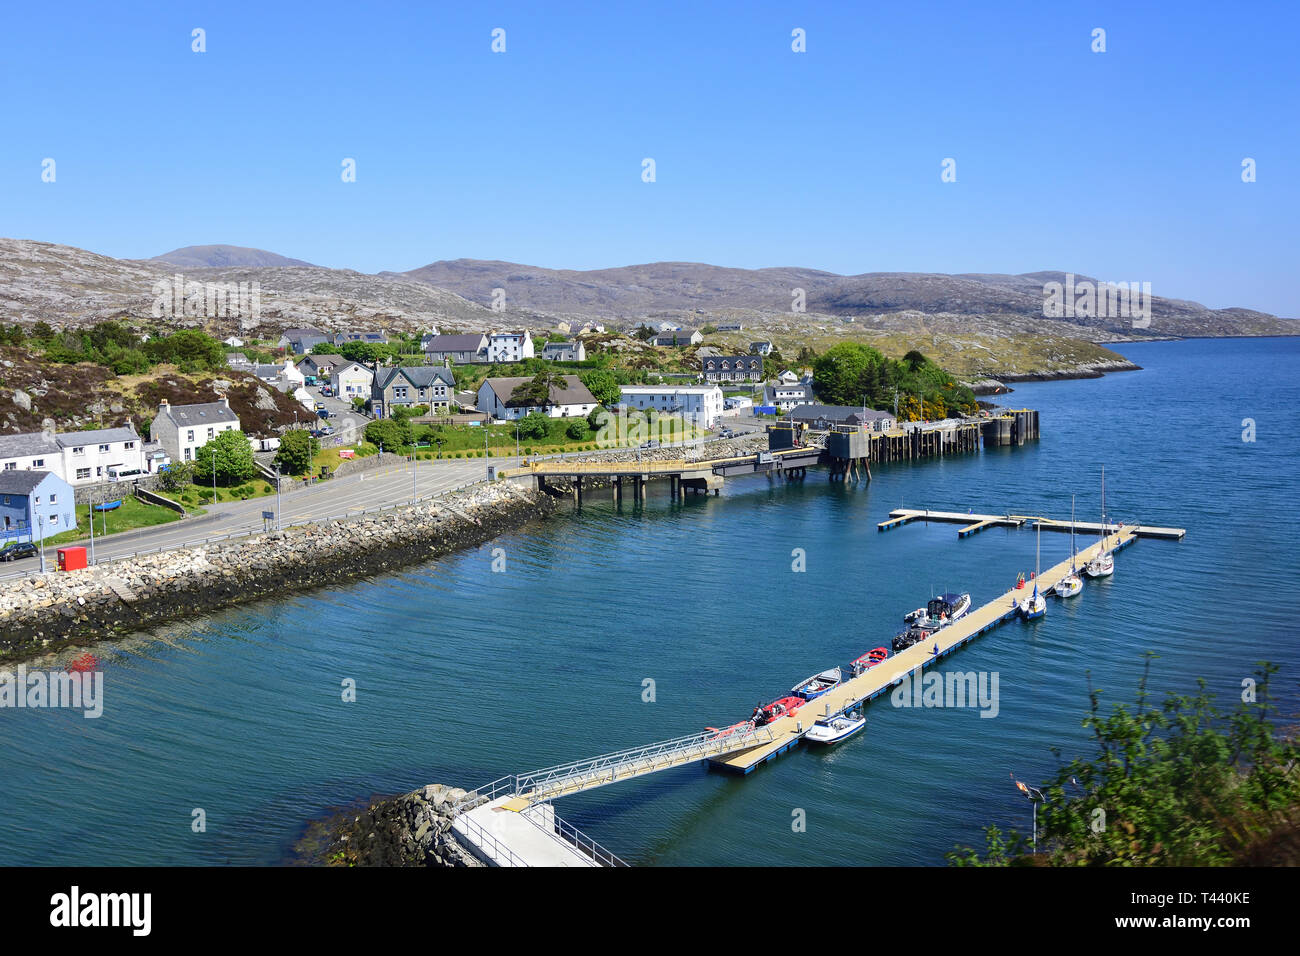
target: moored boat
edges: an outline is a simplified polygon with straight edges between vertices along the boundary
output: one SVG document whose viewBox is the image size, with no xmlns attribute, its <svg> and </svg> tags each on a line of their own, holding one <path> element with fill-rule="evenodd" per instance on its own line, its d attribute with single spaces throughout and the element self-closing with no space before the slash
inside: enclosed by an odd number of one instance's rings
<svg viewBox="0 0 1300 956">
<path fill-rule="evenodd" d="M 805 739 L 818 744 L 829 745 L 843 740 L 862 730 L 865 726 L 865 718 L 857 713 L 847 713 L 831 718 L 820 719 L 805 733 Z"/>
<path fill-rule="evenodd" d="M 893 651 L 897 653 L 921 641 L 925 640 L 932 634 L 933 630 L 912 625 L 899 632 L 893 639 L 891 644 Z"/>
<path fill-rule="evenodd" d="M 842 673 L 840 667 L 835 667 L 812 676 L 796 685 L 791 690 L 791 694 L 806 701 L 816 699 L 831 690 L 842 681 Z"/>
<path fill-rule="evenodd" d="M 1074 543 L 1074 499 L 1072 495 L 1071 524 L 1071 564 L 1070 571 L 1056 584 L 1052 590 L 1058 597 L 1065 598 L 1076 596 L 1082 591 L 1083 581 L 1076 565 L 1077 553 Z"/>
<path fill-rule="evenodd" d="M 1107 535 L 1107 522 L 1105 506 L 1105 488 L 1104 465 L 1102 465 L 1102 482 L 1101 501 L 1102 507 L 1101 538 L 1102 550 L 1099 555 L 1087 563 L 1083 572 L 1093 579 L 1112 575 L 1114 571 L 1114 560 L 1112 552 L 1105 550 L 1105 543 Z"/>
<path fill-rule="evenodd" d="M 868 670 L 876 666 L 889 656 L 889 650 L 884 647 L 877 647 L 856 659 L 850 663 L 850 672 L 852 677 L 859 677 Z"/>
<path fill-rule="evenodd" d="M 1037 536 L 1038 542 L 1036 552 L 1036 567 L 1034 575 L 1034 586 L 1032 595 L 1024 599 L 1017 605 L 1020 615 L 1026 620 L 1031 620 L 1039 618 L 1045 615 L 1046 607 L 1046 602 L 1038 587 L 1038 581 L 1041 571 L 1040 567 L 1041 547 L 1041 521 L 1037 526 Z"/>
<path fill-rule="evenodd" d="M 971 609 L 972 603 L 970 593 L 946 593 L 930 600 L 925 608 L 919 608 L 904 616 L 904 623 L 925 628 L 932 631 L 948 625 L 964 616 Z"/>
<path fill-rule="evenodd" d="M 792 715 L 808 702 L 803 699 L 791 696 L 779 699 L 769 704 L 756 707 L 751 719 L 755 726 L 763 726 L 775 720 Z"/>
</svg>

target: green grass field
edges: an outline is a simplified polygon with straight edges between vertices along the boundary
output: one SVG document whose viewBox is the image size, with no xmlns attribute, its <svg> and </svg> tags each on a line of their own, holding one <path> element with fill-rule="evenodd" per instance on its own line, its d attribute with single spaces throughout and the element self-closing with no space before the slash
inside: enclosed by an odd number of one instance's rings
<svg viewBox="0 0 1300 956">
<path fill-rule="evenodd" d="M 132 496 L 123 497 L 121 507 L 110 511 L 95 513 L 95 537 L 168 523 L 179 520 L 181 516 L 170 508 L 147 504 Z M 57 546 L 81 540 L 90 536 L 88 505 L 78 505 L 76 509 L 78 525 L 76 530 L 64 532 L 46 539 L 46 546 Z"/>
</svg>

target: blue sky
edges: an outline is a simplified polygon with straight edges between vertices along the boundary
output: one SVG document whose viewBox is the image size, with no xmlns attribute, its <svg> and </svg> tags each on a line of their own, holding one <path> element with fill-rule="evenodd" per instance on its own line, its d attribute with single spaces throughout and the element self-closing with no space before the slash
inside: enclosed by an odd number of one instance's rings
<svg viewBox="0 0 1300 956">
<path fill-rule="evenodd" d="M 1300 316 L 1295 282 L 1300 171 L 1295 5 L 1031 3 L 342 4 L 162 3 L 7 5 L 0 34 L 0 82 L 6 105 L 0 135 L 0 235 L 75 245 L 118 257 L 148 257 L 185 244 L 249 245 L 333 267 L 404 270 L 449 257 L 503 259 L 556 268 L 596 268 L 659 260 L 690 260 L 742 267 L 799 265 L 835 271 L 1021 272 L 1061 268 L 1113 281 L 1150 281 L 1154 294 Z M 506 53 L 491 53 L 491 30 L 506 29 Z M 191 52 L 191 29 L 205 29 L 207 53 Z M 791 52 L 791 30 L 806 30 L 807 53 Z M 941 183 L 941 161 L 955 158 L 957 182 Z M 1240 181 L 1245 156 L 1257 160 L 1257 182 Z M 341 182 L 342 159 L 356 159 L 357 182 Z M 641 182 L 644 157 L 656 160 L 657 182 Z M 1106 53 L 1090 51 L 1095 27 L 1106 29 Z M 46 157 L 56 160 L 56 182 L 40 181 Z"/>
</svg>

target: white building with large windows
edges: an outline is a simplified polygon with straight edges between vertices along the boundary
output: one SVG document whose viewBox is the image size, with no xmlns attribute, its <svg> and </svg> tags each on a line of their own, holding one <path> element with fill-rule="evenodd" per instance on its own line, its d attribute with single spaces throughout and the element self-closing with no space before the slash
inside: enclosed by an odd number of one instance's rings
<svg viewBox="0 0 1300 956">
<path fill-rule="evenodd" d="M 535 348 L 529 329 L 518 332 L 507 331 L 501 332 L 490 332 L 488 336 L 487 357 L 489 362 L 498 363 L 516 363 L 535 356 Z"/>
<path fill-rule="evenodd" d="M 131 425 L 121 427 L 60 433 L 28 433 L 0 437 L 0 471 L 49 471 L 73 486 L 138 477 L 156 472 L 159 458 Z"/>
<path fill-rule="evenodd" d="M 195 460 L 195 452 L 222 431 L 238 430 L 240 426 L 239 418 L 230 408 L 227 399 L 223 398 L 217 402 L 200 404 L 171 406 L 166 400 L 161 402 L 151 428 L 152 437 L 160 443 L 174 462 L 187 462 Z"/>
<path fill-rule="evenodd" d="M 716 385 L 678 386 L 660 385 L 622 386 L 620 403 L 630 410 L 635 409 L 645 410 L 654 409 L 662 413 L 675 413 L 683 415 L 701 427 L 712 428 L 723 412 L 724 400 L 721 388 Z"/>
</svg>

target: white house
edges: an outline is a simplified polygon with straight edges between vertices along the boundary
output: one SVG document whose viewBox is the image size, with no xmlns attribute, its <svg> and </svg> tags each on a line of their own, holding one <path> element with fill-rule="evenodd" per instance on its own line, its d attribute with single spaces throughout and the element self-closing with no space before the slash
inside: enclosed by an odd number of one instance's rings
<svg viewBox="0 0 1300 956">
<path fill-rule="evenodd" d="M 276 386 L 280 391 L 289 392 L 305 386 L 305 375 L 295 365 L 292 358 L 285 358 L 283 366 L 276 375 Z"/>
<path fill-rule="evenodd" d="M 119 480 L 156 472 L 158 458 L 150 455 L 143 440 L 129 424 L 124 427 L 54 434 L 30 433 L 0 437 L 0 471 L 45 470 L 74 486 L 102 481 Z"/>
<path fill-rule="evenodd" d="M 580 362 L 586 360 L 586 351 L 583 343 L 577 340 L 566 342 L 554 342 L 544 345 L 542 351 L 542 358 L 550 361 L 565 362 Z"/>
<path fill-rule="evenodd" d="M 365 366 L 355 362 L 351 362 L 341 366 L 334 366 L 331 371 L 330 383 L 335 395 L 346 400 L 355 397 L 370 399 L 373 380 L 373 372 Z"/>
<path fill-rule="evenodd" d="M 801 406 L 814 404 L 815 400 L 811 386 L 798 382 L 786 382 L 783 375 L 781 380 L 766 385 L 764 389 L 764 405 L 773 406 L 783 412 Z"/>
<path fill-rule="evenodd" d="M 541 413 L 553 418 L 564 417 L 586 417 L 597 405 L 595 398 L 576 375 L 564 375 L 565 388 L 551 385 L 547 403 L 541 406 L 522 403 L 511 399 L 516 387 L 533 380 L 529 377 L 502 377 L 486 379 L 479 388 L 477 396 L 477 409 L 501 420 L 512 420 L 525 417 L 531 413 Z"/>
<path fill-rule="evenodd" d="M 172 406 L 165 400 L 161 402 L 151 428 L 152 437 L 160 443 L 174 462 L 194 461 L 194 452 L 223 431 L 240 429 L 239 417 L 231 410 L 227 399 L 223 398 L 219 402 Z"/>
<path fill-rule="evenodd" d="M 724 409 L 724 398 L 721 388 L 715 385 L 677 386 L 623 386 L 620 390 L 621 394 L 620 403 L 629 409 L 653 409 L 667 413 L 679 413 L 703 428 L 712 428 Z"/>
<path fill-rule="evenodd" d="M 242 348 L 245 343 L 241 338 L 235 336 L 231 336 L 222 340 L 223 344 L 234 349 Z"/>
<path fill-rule="evenodd" d="M 488 337 L 488 348 L 487 357 L 489 362 L 498 363 L 512 363 L 535 357 L 535 350 L 530 331 L 525 329 L 521 332 L 489 332 Z"/>
<path fill-rule="evenodd" d="M 650 340 L 654 346 L 667 347 L 695 345 L 702 343 L 703 336 L 699 330 L 686 330 L 678 329 L 660 332 Z"/>
</svg>

